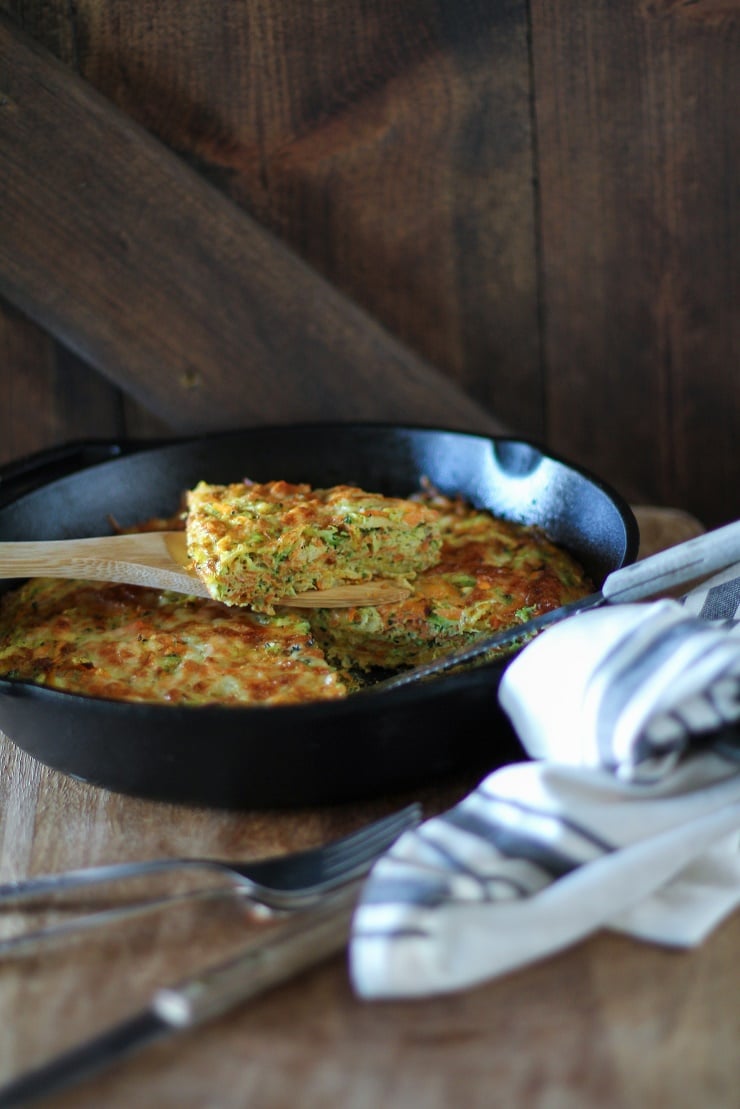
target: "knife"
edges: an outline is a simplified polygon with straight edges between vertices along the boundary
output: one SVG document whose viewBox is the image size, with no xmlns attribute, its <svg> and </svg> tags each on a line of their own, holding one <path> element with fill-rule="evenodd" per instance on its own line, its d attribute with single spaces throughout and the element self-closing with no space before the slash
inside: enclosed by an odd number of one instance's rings
<svg viewBox="0 0 740 1109">
<path fill-rule="evenodd" d="M 491 651 L 504 648 L 530 638 L 547 627 L 576 614 L 608 604 L 628 603 L 645 599 L 691 581 L 697 580 L 740 560 L 740 520 L 681 543 L 612 572 L 605 579 L 599 591 L 540 615 L 527 621 L 478 640 L 441 657 L 374 684 L 367 692 L 373 694 L 401 688 L 473 660 Z"/>
<path fill-rule="evenodd" d="M 356 880 L 312 908 L 295 912 L 270 928 L 267 934 L 257 938 L 237 956 L 173 986 L 156 990 L 146 1009 L 80 1045 L 62 1053 L 36 1069 L 26 1072 L 0 1089 L 0 1109 L 19 1109 L 76 1084 L 123 1060 L 147 1045 L 201 1025 L 255 996 L 324 961 L 344 948 L 348 941 L 351 921 L 361 882 Z"/>
</svg>

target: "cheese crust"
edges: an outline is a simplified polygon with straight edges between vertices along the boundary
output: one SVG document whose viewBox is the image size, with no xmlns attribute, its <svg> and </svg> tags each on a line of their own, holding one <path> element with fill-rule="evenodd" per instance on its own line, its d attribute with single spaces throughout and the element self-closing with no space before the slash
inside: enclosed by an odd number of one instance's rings
<svg viewBox="0 0 740 1109">
<path fill-rule="evenodd" d="M 403 603 L 345 609 L 283 609 L 275 614 L 139 587 L 68 580 L 35 579 L 0 598 L 0 675 L 70 692 L 119 700 L 170 704 L 281 705 L 342 698 L 372 681 L 372 671 L 394 671 L 422 663 L 495 631 L 515 625 L 591 592 L 593 586 L 575 560 L 534 529 L 506 521 L 436 493 L 398 504 L 391 529 L 367 520 L 376 499 L 351 487 L 339 487 L 320 499 L 353 520 L 347 548 L 364 541 L 371 555 L 384 546 L 384 577 L 402 565 L 412 593 Z M 326 524 L 314 546 L 319 500 L 308 486 L 287 486 L 281 482 L 249 489 L 249 512 L 241 513 L 244 486 L 227 486 L 214 500 L 213 487 L 198 487 L 203 499 L 193 542 L 220 548 L 207 563 L 207 574 L 217 575 L 236 560 L 234 590 L 242 589 L 244 548 L 234 537 L 228 513 L 235 507 L 237 516 L 257 514 L 264 504 L 265 545 L 281 551 L 281 536 L 291 534 L 285 556 L 267 574 L 257 556 L 249 553 L 259 568 L 248 572 L 261 582 L 260 603 L 265 607 L 286 593 L 285 560 L 294 590 L 336 583 L 335 573 L 351 573 L 330 559 L 327 551 L 339 529 Z M 300 570 L 302 542 L 316 552 L 308 586 Z M 286 503 L 294 525 L 282 530 L 277 505 Z M 404 545 L 402 520 L 416 535 Z M 357 573 L 369 574 L 370 555 Z M 150 525 L 172 527 L 171 520 Z M 252 538 L 250 552 L 261 545 Z M 219 508 L 211 515 L 205 505 Z"/>
<path fill-rule="evenodd" d="M 437 512 L 431 506 L 405 499 L 385 497 L 347 485 L 316 491 L 309 485 L 276 481 L 264 484 L 246 483 L 211 485 L 203 482 L 188 493 L 186 526 L 189 557 L 212 598 L 230 605 L 248 605 L 255 611 L 273 612 L 276 601 L 303 591 L 376 578 L 410 579 L 436 561 L 442 544 L 436 530 Z"/>
<path fill-rule="evenodd" d="M 34 579 L 0 599 L 0 674 L 60 690 L 118 700 L 172 704 L 281 705 L 344 697 L 348 689 L 340 673 L 327 663 L 304 617 L 293 612 L 270 617 L 242 610 L 229 610 L 211 601 L 132 586 L 66 580 Z"/>
<path fill-rule="evenodd" d="M 513 626 L 591 592 L 593 586 L 574 559 L 543 536 L 538 530 L 502 520 L 457 501 L 436 495 L 434 503 L 441 513 L 439 528 L 443 542 L 439 563 L 417 575 L 409 598 L 397 604 L 349 609 L 319 609 L 306 615 L 328 658 L 337 665 L 368 670 L 396 670 L 418 665 L 489 634 Z"/>
</svg>

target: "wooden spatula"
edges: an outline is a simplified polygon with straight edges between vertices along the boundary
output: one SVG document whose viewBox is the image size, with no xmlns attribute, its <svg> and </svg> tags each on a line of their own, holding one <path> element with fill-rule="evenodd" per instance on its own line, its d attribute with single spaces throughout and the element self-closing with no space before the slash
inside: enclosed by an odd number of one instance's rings
<svg viewBox="0 0 740 1109">
<path fill-rule="evenodd" d="M 57 577 L 128 583 L 208 598 L 207 589 L 190 565 L 184 532 L 153 531 L 96 538 L 0 543 L 0 578 Z M 375 605 L 397 602 L 408 596 L 408 589 L 388 581 L 371 581 L 341 585 L 323 590 L 314 590 L 281 599 L 280 604 L 293 607 L 349 607 Z"/>
</svg>

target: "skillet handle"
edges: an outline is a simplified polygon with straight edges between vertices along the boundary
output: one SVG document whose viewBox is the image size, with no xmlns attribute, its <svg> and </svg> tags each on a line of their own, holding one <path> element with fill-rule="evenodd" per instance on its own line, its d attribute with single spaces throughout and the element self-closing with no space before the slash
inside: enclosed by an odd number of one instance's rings
<svg viewBox="0 0 740 1109">
<path fill-rule="evenodd" d="M 85 440 L 50 447 L 12 461 L 0 466 L 0 506 L 36 489 L 45 483 L 79 471 L 100 463 L 112 460 L 156 444 L 151 441 Z"/>
</svg>

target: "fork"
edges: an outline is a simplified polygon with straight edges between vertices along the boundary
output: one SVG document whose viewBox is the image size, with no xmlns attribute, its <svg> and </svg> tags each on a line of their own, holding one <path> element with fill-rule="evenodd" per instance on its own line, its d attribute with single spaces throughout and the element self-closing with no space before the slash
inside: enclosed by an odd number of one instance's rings
<svg viewBox="0 0 740 1109">
<path fill-rule="evenodd" d="M 355 880 L 328 894 L 305 910 L 290 914 L 275 928 L 251 938 L 247 946 L 227 961 L 201 969 L 196 974 L 170 986 L 156 989 L 145 1008 L 117 1024 L 70 1048 L 36 1068 L 21 1074 L 0 1089 L 0 1108 L 5 1109 L 22 1109 L 53 1093 L 67 1089 L 130 1057 L 132 1053 L 153 1043 L 196 1028 L 337 954 L 349 942 L 352 920 L 361 880 Z"/>
<path fill-rule="evenodd" d="M 413 803 L 340 839 L 318 847 L 291 854 L 241 862 L 204 857 L 170 857 L 76 869 L 0 884 L 0 908 L 11 906 L 41 897 L 157 873 L 190 870 L 215 872 L 226 877 L 229 884 L 142 900 L 78 916 L 64 922 L 0 940 L 0 954 L 16 953 L 46 942 L 179 902 L 236 894 L 266 910 L 289 911 L 305 908 L 318 902 L 328 893 L 361 877 L 368 872 L 373 863 L 405 831 L 421 823 L 422 811 L 419 803 Z"/>
</svg>

